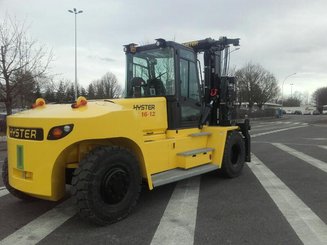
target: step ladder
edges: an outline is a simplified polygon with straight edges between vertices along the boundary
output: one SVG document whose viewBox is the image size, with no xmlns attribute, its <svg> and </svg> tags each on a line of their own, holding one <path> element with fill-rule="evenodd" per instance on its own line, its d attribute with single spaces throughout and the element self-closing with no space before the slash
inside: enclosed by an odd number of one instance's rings
<svg viewBox="0 0 327 245">
<path fill-rule="evenodd" d="M 153 186 L 156 187 L 163 185 L 181 180 L 195 176 L 209 172 L 213 171 L 218 169 L 218 166 L 210 163 L 189 169 L 184 169 L 178 168 L 170 170 L 160 173 L 152 175 L 151 175 Z"/>
<path fill-rule="evenodd" d="M 212 148 L 202 148 L 198 149 L 177 153 L 177 166 L 181 168 L 187 169 L 204 164 L 209 163 L 212 161 L 212 152 L 215 150 Z"/>
<path fill-rule="evenodd" d="M 196 137 L 205 136 L 209 136 L 213 133 L 207 132 L 197 132 L 199 133 L 193 133 L 188 135 L 191 137 Z"/>
</svg>

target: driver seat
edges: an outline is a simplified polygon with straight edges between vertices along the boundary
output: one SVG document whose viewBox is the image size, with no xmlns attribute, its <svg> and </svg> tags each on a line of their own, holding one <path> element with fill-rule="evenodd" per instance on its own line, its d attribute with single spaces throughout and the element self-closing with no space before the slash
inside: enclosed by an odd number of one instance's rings
<svg viewBox="0 0 327 245">
<path fill-rule="evenodd" d="M 147 87 L 149 97 L 150 96 L 162 96 L 166 95 L 166 89 L 162 81 L 163 80 L 161 80 L 157 78 L 153 78 L 155 79 L 148 80 Z"/>
<path fill-rule="evenodd" d="M 131 88 L 128 93 L 129 96 L 134 98 L 138 98 L 142 97 L 142 89 L 143 87 L 143 90 L 146 85 L 145 81 L 140 77 L 133 77 L 131 81 Z"/>
</svg>

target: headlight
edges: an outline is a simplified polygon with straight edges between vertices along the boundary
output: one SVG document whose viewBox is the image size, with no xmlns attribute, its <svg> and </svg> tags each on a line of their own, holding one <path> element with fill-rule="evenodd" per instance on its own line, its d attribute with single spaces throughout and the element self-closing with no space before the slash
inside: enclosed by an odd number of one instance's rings
<svg viewBox="0 0 327 245">
<path fill-rule="evenodd" d="M 157 47 L 162 47 L 162 48 L 166 47 L 166 40 L 161 38 L 157 38 L 159 39 L 154 39 L 157 41 L 155 43 Z"/>
</svg>

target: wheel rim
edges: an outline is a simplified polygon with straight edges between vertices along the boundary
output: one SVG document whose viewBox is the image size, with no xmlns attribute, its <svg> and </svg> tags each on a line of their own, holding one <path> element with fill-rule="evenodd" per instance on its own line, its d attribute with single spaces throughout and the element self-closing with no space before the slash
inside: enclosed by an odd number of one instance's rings
<svg viewBox="0 0 327 245">
<path fill-rule="evenodd" d="M 101 183 L 101 196 L 104 202 L 112 205 L 117 204 L 122 201 L 125 197 L 128 191 L 130 183 L 130 179 L 128 174 L 124 169 L 118 168 L 113 168 L 108 171 L 104 176 Z"/>
<path fill-rule="evenodd" d="M 234 144 L 231 148 L 231 163 L 234 165 L 236 165 L 238 162 L 241 151 L 241 149 L 239 145 L 238 144 Z"/>
</svg>

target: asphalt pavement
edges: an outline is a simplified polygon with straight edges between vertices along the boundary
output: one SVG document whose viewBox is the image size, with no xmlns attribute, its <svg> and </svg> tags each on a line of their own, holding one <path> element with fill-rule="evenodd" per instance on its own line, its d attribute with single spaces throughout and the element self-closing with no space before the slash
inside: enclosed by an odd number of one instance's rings
<svg viewBox="0 0 327 245">
<path fill-rule="evenodd" d="M 241 176 L 234 179 L 224 179 L 218 172 L 213 172 L 181 182 L 159 187 L 151 191 L 143 189 L 139 203 L 131 215 L 118 223 L 104 227 L 98 227 L 84 222 L 76 215 L 68 193 L 66 199 L 59 203 L 43 201 L 23 202 L 6 193 L 0 186 L 0 244 L 159 244 L 261 244 L 327 244 L 327 116 L 313 116 L 295 115 L 277 119 L 257 120 L 252 122 L 252 162 L 247 164 Z M 0 166 L 5 156 L 5 151 L 0 151 Z"/>
</svg>

